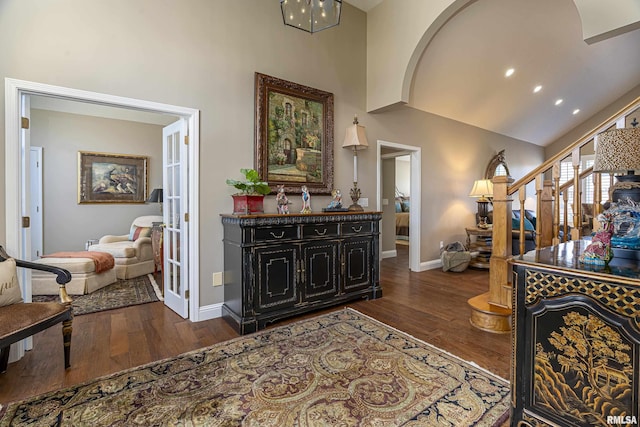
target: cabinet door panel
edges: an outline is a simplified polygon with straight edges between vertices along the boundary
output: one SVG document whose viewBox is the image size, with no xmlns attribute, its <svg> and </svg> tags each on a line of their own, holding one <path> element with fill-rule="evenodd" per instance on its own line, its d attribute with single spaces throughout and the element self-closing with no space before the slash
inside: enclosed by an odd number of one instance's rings
<svg viewBox="0 0 640 427">
<path fill-rule="evenodd" d="M 345 292 L 350 292 L 365 288 L 371 285 L 371 272 L 372 242 L 370 238 L 353 239 L 345 240 L 343 247 L 343 284 Z"/>
<path fill-rule="evenodd" d="M 324 241 L 314 243 L 304 244 L 302 247 L 302 258 L 304 265 L 304 269 L 302 273 L 303 286 L 305 291 L 304 300 L 309 301 L 321 299 L 338 294 L 339 288 L 339 282 L 337 266 L 339 241 Z"/>
<path fill-rule="evenodd" d="M 270 247 L 258 248 L 255 251 L 256 271 L 255 283 L 256 287 L 255 293 L 256 312 L 261 312 L 273 310 L 294 305 L 299 299 L 299 295 L 296 284 L 297 263 L 296 248 L 290 245 L 279 245 Z"/>
</svg>

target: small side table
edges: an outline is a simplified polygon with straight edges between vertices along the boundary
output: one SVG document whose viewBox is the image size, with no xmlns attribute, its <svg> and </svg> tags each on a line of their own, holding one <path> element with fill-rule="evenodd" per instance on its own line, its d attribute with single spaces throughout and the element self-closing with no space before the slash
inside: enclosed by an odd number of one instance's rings
<svg viewBox="0 0 640 427">
<path fill-rule="evenodd" d="M 470 267 L 485 269 L 489 269 L 490 265 L 490 259 L 492 251 L 492 228 L 485 229 L 476 227 L 468 227 L 465 228 L 467 236 L 467 247 L 470 252 L 478 252 L 478 255 L 472 258 L 469 264 Z M 470 238 L 474 235 L 474 239 Z"/>
<path fill-rule="evenodd" d="M 154 259 L 154 274 L 158 272 L 159 269 L 162 272 L 164 263 L 163 258 L 164 253 L 163 250 L 163 238 L 164 224 L 161 222 L 153 222 L 151 234 L 152 248 Z M 163 285 L 164 274 L 162 273 L 160 283 L 160 288 L 163 295 L 164 289 L 164 283 Z"/>
</svg>

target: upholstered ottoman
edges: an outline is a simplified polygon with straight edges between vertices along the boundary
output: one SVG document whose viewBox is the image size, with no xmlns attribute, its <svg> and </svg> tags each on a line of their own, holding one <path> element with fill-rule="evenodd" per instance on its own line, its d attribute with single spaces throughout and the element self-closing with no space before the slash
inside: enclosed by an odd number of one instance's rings
<svg viewBox="0 0 640 427">
<path fill-rule="evenodd" d="M 66 284 L 67 293 L 71 295 L 80 295 L 89 293 L 113 283 L 117 280 L 114 267 L 100 273 L 96 273 L 96 266 L 94 260 L 87 258 L 47 257 L 33 261 L 37 263 L 46 264 L 66 269 L 71 273 L 72 277 L 71 281 Z M 33 271 L 32 276 L 32 295 L 57 295 L 59 287 L 56 281 L 56 276 L 46 272 Z"/>
</svg>

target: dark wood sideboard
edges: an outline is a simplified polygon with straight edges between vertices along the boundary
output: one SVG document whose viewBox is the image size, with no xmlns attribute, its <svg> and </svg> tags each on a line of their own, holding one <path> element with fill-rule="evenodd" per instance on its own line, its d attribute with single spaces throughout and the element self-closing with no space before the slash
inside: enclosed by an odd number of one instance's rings
<svg viewBox="0 0 640 427">
<path fill-rule="evenodd" d="M 250 333 L 263 328 L 269 323 L 294 315 L 356 299 L 373 299 L 381 297 L 382 292 L 379 281 L 379 230 L 380 212 L 333 213 L 274 215 L 221 215 L 224 231 L 224 303 L 221 315 L 242 334 Z"/>
<path fill-rule="evenodd" d="M 589 242 L 575 241 L 534 251 L 514 260 L 514 298 L 511 426 L 585 426 L 635 425 L 639 423 L 640 391 L 640 261 L 615 257 L 607 266 L 581 265 L 577 259 Z"/>
</svg>

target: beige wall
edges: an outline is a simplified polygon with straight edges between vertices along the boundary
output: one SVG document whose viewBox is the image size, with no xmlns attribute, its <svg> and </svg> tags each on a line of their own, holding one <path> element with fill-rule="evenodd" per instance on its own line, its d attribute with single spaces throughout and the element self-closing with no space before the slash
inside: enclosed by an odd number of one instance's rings
<svg viewBox="0 0 640 427">
<path fill-rule="evenodd" d="M 402 193 L 406 195 L 410 195 L 410 174 L 411 168 L 409 159 L 405 157 L 402 161 L 396 158 L 396 162 L 395 187 Z"/>
<path fill-rule="evenodd" d="M 254 75 L 256 71 L 334 93 L 335 99 L 335 186 L 347 194 L 352 184 L 352 152 L 341 148 L 344 131 L 356 113 L 366 129 L 371 149 L 359 152 L 359 184 L 371 207 L 376 205 L 376 175 L 375 142 L 381 140 L 422 147 L 422 262 L 439 257 L 438 243 L 463 239 L 465 227 L 474 223 L 475 202 L 467 196 L 474 180 L 482 177 L 487 163 L 496 152 L 504 148 L 514 178 L 520 176 L 542 161 L 542 148 L 409 108 L 377 114 L 366 114 L 366 14 L 346 4 L 340 26 L 312 35 L 283 25 L 278 2 L 261 0 L 163 0 L 59 0 L 55 2 L 36 0 L 1 0 L 0 6 L 0 77 L 9 77 L 195 108 L 201 110 L 200 185 L 200 306 L 222 302 L 222 289 L 211 287 L 211 273 L 223 270 L 221 213 L 231 212 L 233 189 L 224 184 L 227 177 L 239 177 L 239 168 L 253 166 L 254 134 Z M 312 208 L 318 211 L 331 200 L 328 196 L 312 196 Z M 0 188 L 0 221 L 4 224 L 4 188 Z M 0 134 L 0 164 L 4 166 L 4 135 Z M 267 211 L 275 212 L 275 199 L 270 195 L 265 206 Z M 292 210 L 300 209 L 299 195 L 291 194 Z M 0 103 L 0 129 L 4 129 L 4 103 Z M 4 239 L 5 229 L 1 226 L 0 238 Z"/>
<path fill-rule="evenodd" d="M 133 218 L 143 215 L 160 215 L 160 209 L 158 204 L 77 204 L 78 173 L 77 168 L 79 151 L 102 152 L 117 154 L 143 155 L 148 157 L 149 188 L 162 187 L 162 126 L 34 109 L 31 114 L 31 145 L 43 147 L 43 198 L 44 254 L 68 250 L 84 250 L 86 241 L 108 234 L 128 234 Z"/>
<path fill-rule="evenodd" d="M 543 161 L 543 151 L 541 147 L 418 110 L 407 107 L 379 114 L 372 114 L 359 121 L 367 127 L 368 137 L 389 142 L 422 147 L 421 256 L 421 262 L 439 259 L 439 242 L 465 241 L 466 237 L 465 228 L 475 224 L 476 201 L 468 196 L 474 181 L 483 178 L 487 164 L 498 151 L 505 149 L 506 159 L 513 177 L 517 180 Z M 370 179 L 363 180 L 364 193 L 369 196 L 375 192 L 375 176 L 372 169 Z M 375 156 L 374 150 L 366 150 L 358 153 L 362 164 L 371 164 Z M 388 238 L 383 235 L 383 242 Z"/>
</svg>

